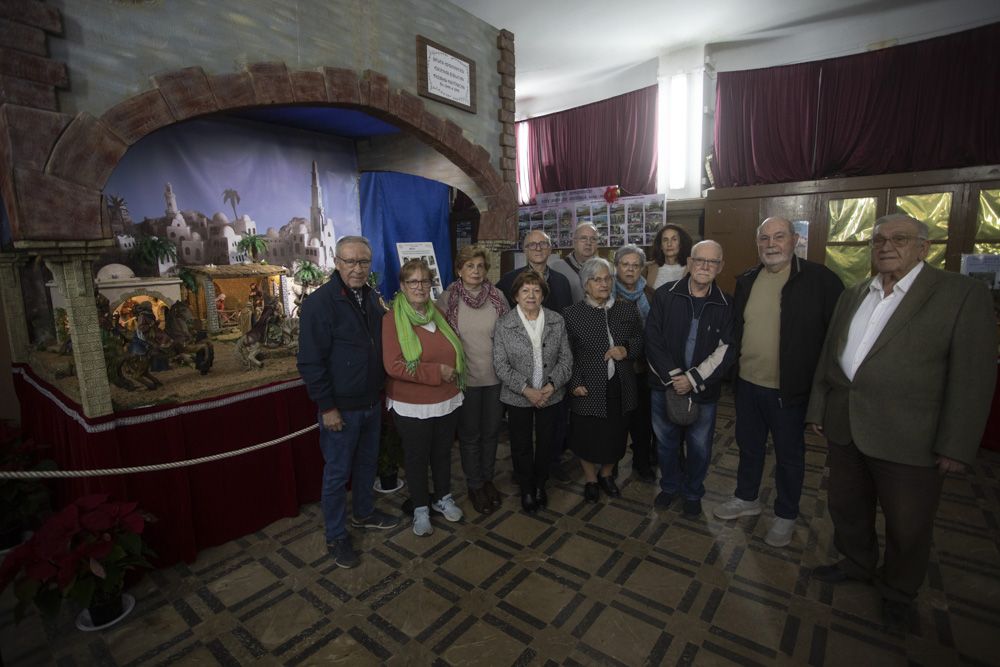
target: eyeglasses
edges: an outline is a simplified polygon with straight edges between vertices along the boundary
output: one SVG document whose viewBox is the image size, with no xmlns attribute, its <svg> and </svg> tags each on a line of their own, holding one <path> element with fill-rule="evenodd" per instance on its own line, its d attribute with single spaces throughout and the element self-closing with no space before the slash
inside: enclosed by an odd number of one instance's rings
<svg viewBox="0 0 1000 667">
<path fill-rule="evenodd" d="M 927 240 L 920 237 L 912 235 L 898 234 L 894 234 L 888 237 L 880 235 L 877 235 L 872 238 L 871 244 L 873 248 L 882 248 L 887 241 L 897 248 L 901 248 L 905 246 L 911 241 L 915 239 L 922 240 Z"/>
<path fill-rule="evenodd" d="M 430 287 L 433 281 L 429 280 L 407 280 L 403 281 L 404 285 L 411 289 L 423 288 L 425 289 Z"/>
<path fill-rule="evenodd" d="M 541 250 L 549 248 L 551 244 L 547 242 L 532 242 L 524 245 L 525 248 L 531 250 Z"/>
<path fill-rule="evenodd" d="M 370 259 L 346 259 L 338 256 L 336 259 L 341 262 L 350 269 L 357 267 L 364 269 L 369 269 L 372 263 Z"/>
<path fill-rule="evenodd" d="M 718 259 L 696 258 L 690 258 L 693 265 L 697 267 L 708 268 L 718 268 L 722 264 L 722 260 Z"/>
<path fill-rule="evenodd" d="M 609 276 L 605 276 L 601 277 L 593 277 L 588 280 L 595 282 L 599 284 L 610 284 L 613 279 Z"/>
</svg>

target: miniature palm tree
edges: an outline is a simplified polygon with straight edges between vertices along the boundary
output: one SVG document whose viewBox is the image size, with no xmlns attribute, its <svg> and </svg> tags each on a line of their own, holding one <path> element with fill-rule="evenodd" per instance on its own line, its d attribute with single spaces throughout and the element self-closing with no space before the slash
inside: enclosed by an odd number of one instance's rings
<svg viewBox="0 0 1000 667">
<path fill-rule="evenodd" d="M 238 218 L 236 206 L 240 201 L 240 197 L 238 191 L 234 189 L 225 189 L 223 195 L 224 203 L 231 203 L 234 213 L 234 219 Z"/>
<path fill-rule="evenodd" d="M 294 274 L 295 279 L 302 285 L 304 293 L 308 294 L 311 290 L 311 288 L 322 283 L 326 277 L 326 273 L 317 265 L 307 260 L 303 260 L 299 264 L 297 269 Z"/>
<path fill-rule="evenodd" d="M 126 200 L 122 196 L 114 195 L 107 196 L 107 205 L 111 220 L 112 229 L 119 229 L 124 230 L 126 221 L 129 216 Z"/>
<path fill-rule="evenodd" d="M 252 260 L 256 262 L 258 260 L 258 256 L 266 252 L 268 244 L 268 240 L 263 236 L 251 233 L 244 235 L 237 245 L 237 249 L 241 252 L 248 252 L 251 256 Z"/>
<path fill-rule="evenodd" d="M 161 261 L 177 261 L 177 252 L 175 244 L 168 239 L 151 236 L 140 236 L 136 241 L 131 251 L 131 256 L 144 265 L 156 269 Z"/>
</svg>

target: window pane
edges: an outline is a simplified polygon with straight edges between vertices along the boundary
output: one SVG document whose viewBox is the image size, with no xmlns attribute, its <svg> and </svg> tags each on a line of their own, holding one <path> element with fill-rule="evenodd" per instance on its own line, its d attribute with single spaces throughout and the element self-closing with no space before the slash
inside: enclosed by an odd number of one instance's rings
<svg viewBox="0 0 1000 667">
<path fill-rule="evenodd" d="M 899 211 L 925 223 L 930 228 L 930 240 L 944 240 L 948 238 L 948 230 L 952 201 L 952 192 L 941 192 L 900 196 L 896 198 L 896 206 Z"/>
<path fill-rule="evenodd" d="M 977 225 L 976 238 L 984 240 L 1000 240 L 1000 189 L 981 191 L 979 197 L 979 206 L 977 216 Z"/>
<path fill-rule="evenodd" d="M 864 241 L 870 239 L 871 229 L 876 218 L 877 199 L 873 197 L 868 198 L 861 198 L 830 200 L 828 205 L 829 221 L 828 241 L 833 242 Z"/>
<path fill-rule="evenodd" d="M 975 243 L 974 246 L 973 254 L 1000 254 L 1000 243 Z"/>
<path fill-rule="evenodd" d="M 926 263 L 940 269 L 945 269 L 945 253 L 947 244 L 943 243 L 931 243 L 927 255 L 925 259 Z"/>
<path fill-rule="evenodd" d="M 870 246 L 827 246 L 825 265 L 839 276 L 846 286 L 854 285 L 870 276 L 871 263 Z"/>
</svg>

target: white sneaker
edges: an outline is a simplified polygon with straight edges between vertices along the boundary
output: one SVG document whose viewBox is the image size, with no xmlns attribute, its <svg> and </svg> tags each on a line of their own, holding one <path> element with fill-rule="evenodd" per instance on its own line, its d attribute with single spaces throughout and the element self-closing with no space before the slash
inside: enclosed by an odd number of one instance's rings
<svg viewBox="0 0 1000 667">
<path fill-rule="evenodd" d="M 713 513 L 716 518 L 725 520 L 729 520 L 745 516 L 755 516 L 760 514 L 762 510 L 759 500 L 747 501 L 734 496 L 728 501 L 714 508 Z"/>
<path fill-rule="evenodd" d="M 795 519 L 787 519 L 776 516 L 764 540 L 767 544 L 776 547 L 785 547 L 791 542 L 796 521 Z"/>
<path fill-rule="evenodd" d="M 430 522 L 429 511 L 428 506 L 423 506 L 414 509 L 413 520 L 413 531 L 416 536 L 426 536 L 433 533 L 433 528 Z"/>
<path fill-rule="evenodd" d="M 442 514 L 450 522 L 456 522 L 462 519 L 463 513 L 461 509 L 455 503 L 451 494 L 449 494 L 438 500 L 432 503 L 431 508 L 435 511 Z"/>
</svg>

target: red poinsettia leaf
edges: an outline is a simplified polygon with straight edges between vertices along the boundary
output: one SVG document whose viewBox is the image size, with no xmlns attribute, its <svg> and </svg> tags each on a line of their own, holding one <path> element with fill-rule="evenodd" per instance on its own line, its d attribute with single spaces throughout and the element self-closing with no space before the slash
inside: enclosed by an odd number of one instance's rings
<svg viewBox="0 0 1000 667">
<path fill-rule="evenodd" d="M 57 578 L 57 585 L 60 590 L 65 590 L 70 587 L 77 573 L 77 569 L 78 559 L 66 558 L 60 565 Z"/>
<path fill-rule="evenodd" d="M 58 571 L 56 567 L 51 563 L 46 561 L 37 561 L 26 566 L 24 571 L 27 578 L 41 582 L 54 578 Z"/>
<path fill-rule="evenodd" d="M 73 534 L 79 530 L 79 509 L 76 505 L 72 504 L 67 506 L 51 517 L 42 527 L 39 532 L 43 532 L 60 533 L 68 535 Z"/>
<path fill-rule="evenodd" d="M 101 533 L 110 530 L 114 524 L 114 520 L 113 516 L 102 508 L 98 508 L 91 511 L 87 512 L 80 516 L 80 525 L 87 530 L 97 533 Z"/>
<path fill-rule="evenodd" d="M 93 495 L 84 496 L 79 498 L 74 501 L 74 504 L 81 509 L 86 510 L 91 510 L 108 501 L 108 494 L 91 494 Z"/>
<path fill-rule="evenodd" d="M 114 547 L 114 543 L 110 541 L 100 541 L 89 545 L 87 552 L 88 557 L 95 559 L 102 560 L 110 554 Z"/>
<path fill-rule="evenodd" d="M 121 518 L 121 524 L 124 530 L 134 534 L 141 534 L 143 531 L 145 522 L 142 515 L 138 512 L 133 512 Z"/>
<path fill-rule="evenodd" d="M 91 558 L 89 563 L 90 567 L 90 571 L 97 577 L 102 579 L 106 578 L 107 574 L 104 567 L 97 559 Z"/>
</svg>

